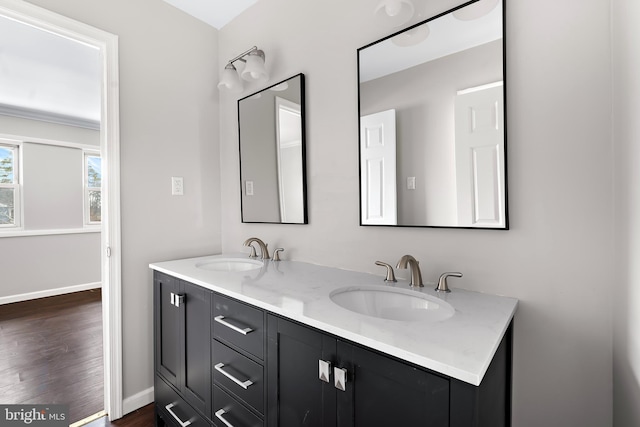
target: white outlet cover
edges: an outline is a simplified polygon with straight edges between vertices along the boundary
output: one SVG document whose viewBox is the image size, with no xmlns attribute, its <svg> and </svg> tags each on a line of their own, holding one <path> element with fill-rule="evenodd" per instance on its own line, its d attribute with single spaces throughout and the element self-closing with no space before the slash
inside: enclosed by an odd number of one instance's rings
<svg viewBox="0 0 640 427">
<path fill-rule="evenodd" d="M 184 193 L 184 188 L 183 177 L 173 177 L 171 178 L 172 186 L 172 195 L 183 195 Z"/>
</svg>

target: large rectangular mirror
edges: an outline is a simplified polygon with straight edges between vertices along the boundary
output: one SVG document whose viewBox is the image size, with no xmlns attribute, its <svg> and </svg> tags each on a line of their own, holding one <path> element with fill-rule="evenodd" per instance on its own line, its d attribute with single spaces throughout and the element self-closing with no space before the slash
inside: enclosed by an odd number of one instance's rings
<svg viewBox="0 0 640 427">
<path fill-rule="evenodd" d="M 380 40 L 358 49 L 360 141 L 360 199 L 361 225 L 412 226 L 508 229 L 506 163 L 504 4 L 502 0 L 478 0 L 469 2 Z"/>
<path fill-rule="evenodd" d="M 307 224 L 306 186 L 304 74 L 299 74 L 239 100 L 238 107 L 241 193 L 241 207 L 242 223 L 274 223 Z"/>
</svg>

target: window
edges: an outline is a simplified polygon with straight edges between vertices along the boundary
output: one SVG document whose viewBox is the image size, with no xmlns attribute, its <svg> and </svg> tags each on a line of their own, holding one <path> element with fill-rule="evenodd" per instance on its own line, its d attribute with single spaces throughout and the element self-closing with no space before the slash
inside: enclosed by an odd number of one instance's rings
<svg viewBox="0 0 640 427">
<path fill-rule="evenodd" d="M 101 159 L 99 155 L 91 153 L 85 153 L 85 169 L 84 177 L 85 185 L 85 223 L 89 225 L 100 224 L 101 220 Z"/>
<path fill-rule="evenodd" d="M 15 227 L 20 226 L 20 186 L 18 168 L 18 155 L 19 151 L 17 145 L 7 144 L 0 141 L 0 228 Z"/>
</svg>

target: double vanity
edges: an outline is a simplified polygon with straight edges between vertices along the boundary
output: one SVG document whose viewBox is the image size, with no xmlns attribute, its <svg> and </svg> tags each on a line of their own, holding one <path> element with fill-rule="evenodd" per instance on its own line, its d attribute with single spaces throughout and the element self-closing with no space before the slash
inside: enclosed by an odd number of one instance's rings
<svg viewBox="0 0 640 427">
<path fill-rule="evenodd" d="M 512 324 L 518 300 L 453 288 L 451 293 L 438 293 L 431 287 L 411 288 L 406 281 L 386 284 L 384 277 L 292 261 L 273 261 L 248 258 L 245 253 L 185 259 L 151 264 L 154 274 L 155 394 L 157 424 L 180 427 L 189 425 L 226 427 L 375 426 L 491 427 L 510 426 Z"/>
</svg>

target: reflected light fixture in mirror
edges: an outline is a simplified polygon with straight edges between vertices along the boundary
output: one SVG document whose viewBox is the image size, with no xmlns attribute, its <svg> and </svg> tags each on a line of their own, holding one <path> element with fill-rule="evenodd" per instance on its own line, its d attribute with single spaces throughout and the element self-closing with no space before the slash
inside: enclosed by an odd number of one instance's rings
<svg viewBox="0 0 640 427">
<path fill-rule="evenodd" d="M 400 26 L 408 22 L 414 16 L 414 6 L 411 0 L 381 0 L 374 10 L 374 16 L 379 25 L 384 25 L 394 27 Z"/>
<path fill-rule="evenodd" d="M 499 0 L 479 0 L 478 2 L 457 10 L 452 13 L 453 17 L 459 20 L 464 21 L 471 21 L 477 19 L 486 15 L 494 9 L 498 5 Z"/>
<path fill-rule="evenodd" d="M 253 81 L 263 83 L 267 81 L 269 77 L 265 67 L 265 55 L 263 51 L 254 46 L 229 61 L 223 70 L 221 79 L 218 85 L 218 89 L 236 93 L 242 92 L 243 88 L 243 83 L 240 77 L 247 81 Z M 234 64 L 237 60 L 245 64 L 240 74 Z"/>
<path fill-rule="evenodd" d="M 416 45 L 426 40 L 430 33 L 430 27 L 426 24 L 424 24 L 409 30 L 403 32 L 395 36 L 391 39 L 392 43 L 399 47 L 407 47 Z"/>
</svg>

